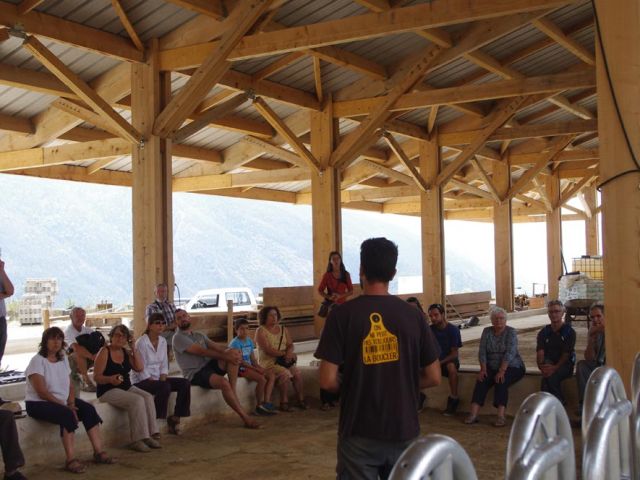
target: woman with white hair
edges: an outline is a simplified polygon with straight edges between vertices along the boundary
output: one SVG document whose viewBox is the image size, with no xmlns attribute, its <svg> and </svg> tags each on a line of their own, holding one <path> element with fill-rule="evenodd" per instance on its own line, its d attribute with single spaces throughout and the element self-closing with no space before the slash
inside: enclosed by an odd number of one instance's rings
<svg viewBox="0 0 640 480">
<path fill-rule="evenodd" d="M 525 373 L 525 365 L 518 351 L 517 333 L 515 329 L 506 325 L 507 314 L 505 310 L 499 307 L 494 307 L 490 312 L 491 326 L 485 328 L 482 333 L 479 350 L 479 358 L 480 368 L 473 394 L 470 414 L 465 420 L 466 424 L 478 423 L 477 415 L 490 388 L 495 386 L 493 406 L 497 408 L 497 418 L 494 425 L 500 427 L 505 426 L 505 411 L 508 400 L 508 388 L 522 378 Z"/>
</svg>

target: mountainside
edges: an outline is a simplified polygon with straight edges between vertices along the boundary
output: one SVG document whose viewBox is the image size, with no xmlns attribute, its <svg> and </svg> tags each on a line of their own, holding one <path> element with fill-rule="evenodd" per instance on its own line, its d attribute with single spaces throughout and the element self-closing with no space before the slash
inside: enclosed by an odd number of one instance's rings
<svg viewBox="0 0 640 480">
<path fill-rule="evenodd" d="M 132 300 L 131 197 L 129 188 L 85 184 L 6 175 L 0 175 L 0 195 L 3 201 L 0 216 L 0 246 L 7 270 L 16 286 L 15 300 L 22 294 L 24 281 L 28 278 L 57 278 L 60 292 L 55 303 L 59 306 L 74 304 L 91 305 L 104 299 L 120 305 Z M 222 286 L 249 286 L 257 293 L 265 286 L 309 285 L 312 281 L 312 236 L 310 207 L 192 194 L 174 194 L 174 264 L 176 280 L 182 297 L 188 297 L 200 289 Z M 399 244 L 398 276 L 420 275 L 420 219 L 343 210 L 343 239 L 345 264 L 356 280 L 358 275 L 359 245 L 365 238 L 385 236 Z M 493 287 L 493 269 L 470 260 L 469 252 L 449 248 L 446 260 L 452 291 L 487 290 Z M 469 224 L 471 229 L 486 226 Z"/>
</svg>

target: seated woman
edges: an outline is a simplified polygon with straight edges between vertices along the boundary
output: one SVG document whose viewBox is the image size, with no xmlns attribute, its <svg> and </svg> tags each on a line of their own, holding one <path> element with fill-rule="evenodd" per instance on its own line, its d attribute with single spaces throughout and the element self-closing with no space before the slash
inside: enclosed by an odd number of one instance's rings
<svg viewBox="0 0 640 480">
<path fill-rule="evenodd" d="M 137 387 L 131 385 L 129 373 L 132 369 L 138 372 L 142 371 L 144 367 L 141 357 L 137 352 L 133 344 L 133 338 L 128 328 L 124 325 L 115 325 L 109 333 L 109 344 L 101 349 L 96 356 L 94 371 L 94 378 L 97 383 L 97 395 L 100 401 L 110 404 L 115 407 L 126 410 L 128 414 L 132 441 L 131 448 L 139 452 L 149 452 L 150 448 L 161 448 L 159 437 L 159 432 L 156 422 L 156 413 L 153 395 Z"/>
<path fill-rule="evenodd" d="M 299 398 L 296 407 L 303 409 L 309 408 L 304 399 L 302 375 L 295 365 L 297 358 L 290 335 L 286 327 L 279 324 L 281 317 L 279 309 L 273 306 L 265 306 L 258 313 L 260 326 L 256 331 L 255 336 L 259 355 L 258 362 L 262 368 L 273 371 L 276 376 L 280 394 L 280 410 L 286 412 L 291 411 L 288 401 L 288 385 L 290 379 Z"/>
<path fill-rule="evenodd" d="M 74 457 L 74 432 L 78 427 L 78 423 L 82 421 L 94 451 L 94 462 L 108 464 L 114 463 L 113 459 L 103 450 L 99 425 L 102 421 L 92 405 L 75 396 L 70 376 L 71 372 L 68 361 L 64 353 L 64 333 L 56 326 L 44 330 L 38 352 L 31 360 L 25 373 L 27 379 L 25 401 L 27 414 L 34 418 L 59 425 L 66 458 L 65 470 L 75 473 L 83 473 L 86 469 L 85 465 Z"/>
<path fill-rule="evenodd" d="M 483 404 L 489 389 L 494 386 L 494 400 L 493 404 L 498 410 L 497 419 L 494 425 L 500 427 L 505 426 L 505 410 L 508 400 L 508 388 L 522 378 L 525 373 L 525 365 L 518 351 L 517 334 L 515 328 L 506 326 L 506 310 L 495 306 L 490 312 L 491 326 L 484 329 L 481 336 L 479 351 L 480 370 L 473 393 L 470 413 L 463 423 L 470 424 L 477 423 L 477 416 L 480 408 Z"/>
<path fill-rule="evenodd" d="M 190 416 L 190 383 L 187 379 L 179 377 L 168 377 L 168 370 L 169 362 L 168 357 L 167 342 L 161 335 L 165 326 L 165 321 L 161 312 L 151 313 L 147 320 L 148 324 L 145 333 L 136 341 L 135 346 L 144 366 L 143 370 L 139 372 L 132 372 L 132 380 L 135 386 L 154 395 L 155 405 L 157 418 L 166 419 L 168 427 L 170 433 L 178 435 L 179 431 L 180 418 Z M 177 392 L 174 414 L 167 418 L 169 397 L 172 391 Z"/>
</svg>

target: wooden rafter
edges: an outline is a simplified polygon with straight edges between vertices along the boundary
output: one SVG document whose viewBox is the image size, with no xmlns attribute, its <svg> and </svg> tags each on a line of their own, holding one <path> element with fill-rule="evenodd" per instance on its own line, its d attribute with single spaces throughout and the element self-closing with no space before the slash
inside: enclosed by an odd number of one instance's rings
<svg viewBox="0 0 640 480">
<path fill-rule="evenodd" d="M 549 18 L 541 18 L 532 22 L 534 26 L 554 40 L 556 42 L 579 58 L 584 62 L 592 66 L 595 66 L 595 56 L 579 43 L 567 35 L 556 25 Z"/>
<path fill-rule="evenodd" d="M 224 6 L 224 2 L 219 0 L 166 0 L 169 2 L 191 11 L 204 15 L 209 16 L 215 19 L 220 20 L 226 17 L 227 13 Z"/>
<path fill-rule="evenodd" d="M 132 142 L 137 143 L 141 142 L 141 135 L 121 116 L 94 90 L 83 80 L 65 65 L 49 50 L 38 40 L 34 36 L 29 36 L 22 45 L 49 70 L 105 120 L 109 122 L 112 126 L 122 137 L 127 139 Z"/>
<path fill-rule="evenodd" d="M 271 0 L 252 0 L 245 2 L 239 2 L 227 19 L 223 23 L 226 28 L 220 40 L 216 44 L 216 48 L 207 55 L 202 64 L 193 74 L 187 83 L 172 99 L 156 119 L 154 126 L 154 133 L 162 137 L 172 136 L 182 123 L 196 108 L 201 100 L 229 69 L 231 64 L 226 60 L 229 54 L 268 6 Z"/>
<path fill-rule="evenodd" d="M 517 80 L 499 80 L 494 82 L 456 87 L 449 87 L 405 94 L 399 97 L 396 103 L 389 110 L 398 111 L 410 110 L 438 105 L 446 105 L 503 98 L 554 92 L 574 88 L 587 88 L 595 85 L 595 73 L 592 69 L 583 71 L 530 77 Z M 334 108 L 334 117 L 348 117 L 366 114 L 382 103 L 379 97 L 336 102 Z"/>
<path fill-rule="evenodd" d="M 106 157 L 98 160 L 92 164 L 87 167 L 87 172 L 89 175 L 93 175 L 105 168 L 111 164 L 120 157 L 115 156 L 113 157 Z"/>
<path fill-rule="evenodd" d="M 529 184 L 548 164 L 557 155 L 569 144 L 574 137 L 574 135 L 567 135 L 569 136 L 560 137 L 551 142 L 547 151 L 543 152 L 537 162 L 518 179 L 511 187 L 507 195 L 507 199 L 512 199 L 515 195 L 524 191 Z"/>
<path fill-rule="evenodd" d="M 21 15 L 28 13 L 44 2 L 44 0 L 22 0 L 17 7 L 18 14 Z"/>
<path fill-rule="evenodd" d="M 64 43 L 91 51 L 129 61 L 139 62 L 143 61 L 143 54 L 133 44 L 123 37 L 63 19 L 55 16 L 33 11 L 23 14 L 19 13 L 18 6 L 5 2 L 0 2 L 0 24 L 9 27 Z"/>
<path fill-rule="evenodd" d="M 305 56 L 305 52 L 292 52 L 287 54 L 263 68 L 257 72 L 256 72 L 251 76 L 256 80 L 261 80 L 270 76 L 287 67 L 296 61 Z"/>
<path fill-rule="evenodd" d="M 344 67 L 375 79 L 386 79 L 388 75 L 385 67 L 373 61 L 344 49 L 333 46 L 327 46 L 305 51 L 308 54 L 315 58 L 321 59 L 327 62 Z"/>
<path fill-rule="evenodd" d="M 319 102 L 322 103 L 323 101 L 323 95 L 322 78 L 320 58 L 316 57 L 312 57 L 313 65 L 313 72 L 315 88 L 317 97 Z"/>
<path fill-rule="evenodd" d="M 470 143 L 462 150 L 458 156 L 441 171 L 437 178 L 436 183 L 439 186 L 446 184 L 469 159 L 482 147 L 493 132 L 505 123 L 516 112 L 520 105 L 524 103 L 527 98 L 522 96 L 508 101 L 504 101 L 496 107 L 492 113 L 488 116 L 486 124 L 478 133 Z"/>
<path fill-rule="evenodd" d="M 235 96 L 229 100 L 221 104 L 202 113 L 194 118 L 192 122 L 187 124 L 178 130 L 173 134 L 172 139 L 178 143 L 194 134 L 214 121 L 230 113 L 247 101 L 248 97 L 245 93 Z"/>
<path fill-rule="evenodd" d="M 495 201 L 493 195 L 489 192 L 479 188 L 460 181 L 455 179 L 449 179 L 448 185 L 452 187 L 466 192 L 471 193 L 479 197 Z"/>
<path fill-rule="evenodd" d="M 367 14 L 258 34 L 245 37 L 229 55 L 228 60 L 239 60 L 349 42 L 383 36 L 388 34 L 439 26 L 443 26 L 526 12 L 533 12 L 564 5 L 568 0 L 540 0 L 533 2 L 526 0 L 515 0 L 497 3 L 493 0 L 474 0 L 472 7 L 468 2 L 459 2 L 454 9 L 448 0 L 435 0 L 429 4 L 398 8 L 384 12 Z M 216 41 L 162 52 L 159 58 L 164 69 L 180 70 L 187 65 L 199 64 L 217 45 Z"/>
<path fill-rule="evenodd" d="M 112 122 L 109 121 L 102 116 L 96 113 L 92 110 L 81 105 L 73 101 L 61 98 L 59 98 L 50 104 L 54 107 L 60 110 L 75 116 L 83 121 L 113 134 L 117 136 L 121 136 L 121 134 L 115 127 Z"/>
<path fill-rule="evenodd" d="M 306 163 L 300 156 L 295 153 L 263 140 L 250 136 L 246 136 L 241 139 L 241 142 L 249 143 L 258 147 L 265 153 L 269 154 L 293 164 L 300 167 L 306 167 Z"/>
<path fill-rule="evenodd" d="M 132 41 L 138 50 L 142 51 L 144 50 L 144 46 L 133 25 L 129 19 L 126 13 L 119 0 L 111 0 L 112 5 L 118 16 L 120 20 Z"/>
<path fill-rule="evenodd" d="M 425 192 L 429 190 L 429 187 L 420 173 L 406 155 L 400 145 L 391 134 L 385 133 L 383 136 L 386 141 L 389 145 L 393 152 L 397 155 L 401 162 L 409 172 L 410 175 L 420 189 Z"/>
<path fill-rule="evenodd" d="M 560 205 L 563 206 L 575 195 L 579 192 L 593 179 L 593 175 L 587 175 L 581 179 L 577 182 L 571 187 L 566 190 L 561 196 L 560 201 Z"/>
<path fill-rule="evenodd" d="M 476 158 L 471 158 L 470 162 L 476 170 L 483 181 L 489 192 L 493 198 L 499 204 L 502 200 L 495 187 L 491 179 L 480 163 Z"/>
<path fill-rule="evenodd" d="M 315 157 L 302 143 L 286 124 L 277 115 L 267 104 L 264 100 L 258 97 L 254 101 L 254 106 L 260 113 L 272 126 L 279 134 L 283 136 L 292 148 L 306 161 L 309 166 L 317 171 L 321 171 L 321 165 Z"/>
<path fill-rule="evenodd" d="M 438 112 L 439 107 L 437 105 L 431 107 L 429 113 L 427 124 L 427 130 L 430 135 L 433 131 L 436 123 Z"/>
<path fill-rule="evenodd" d="M 369 115 L 360 124 L 357 128 L 348 134 L 331 156 L 331 164 L 339 168 L 344 168 L 357 157 L 364 148 L 370 144 L 370 138 L 376 129 L 380 127 L 388 117 L 390 113 L 390 109 L 403 94 L 412 87 L 423 77 L 430 65 L 440 52 L 442 48 L 435 46 L 425 48 L 415 60 L 412 66 L 406 71 L 398 71 L 390 80 L 390 89 L 387 95 L 377 100 L 375 106 Z"/>
<path fill-rule="evenodd" d="M 311 179 L 309 169 L 293 168 L 288 168 L 281 170 L 274 170 L 240 173 L 235 174 L 205 175 L 194 177 L 173 178 L 173 191 L 196 191 L 249 186 L 270 184 L 275 183 L 297 182 Z"/>
</svg>

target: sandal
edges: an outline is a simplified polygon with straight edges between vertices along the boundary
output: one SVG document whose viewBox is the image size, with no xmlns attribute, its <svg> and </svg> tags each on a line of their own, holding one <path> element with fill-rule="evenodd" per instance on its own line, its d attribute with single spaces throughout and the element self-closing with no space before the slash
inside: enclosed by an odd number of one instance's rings
<svg viewBox="0 0 640 480">
<path fill-rule="evenodd" d="M 469 425 L 473 424 L 478 423 L 478 419 L 477 416 L 470 415 L 465 418 L 464 423 L 465 424 Z"/>
<path fill-rule="evenodd" d="M 175 416 L 171 416 L 167 418 L 168 432 L 171 434 L 175 435 L 179 435 L 181 434 L 180 425 L 179 427 L 180 421 L 180 417 Z"/>
<path fill-rule="evenodd" d="M 498 416 L 496 420 L 493 425 L 496 427 L 504 427 L 506 424 L 506 420 L 504 416 Z"/>
<path fill-rule="evenodd" d="M 279 409 L 283 412 L 291 412 L 292 410 L 291 406 L 287 403 L 281 403 Z"/>
<path fill-rule="evenodd" d="M 115 463 L 115 459 L 107 454 L 105 451 L 100 452 L 94 453 L 93 460 L 94 458 L 94 463 L 99 464 L 113 464 Z"/>
<path fill-rule="evenodd" d="M 296 405 L 296 407 L 302 410 L 306 410 L 309 408 L 307 404 L 304 400 L 300 400 Z"/>
<path fill-rule="evenodd" d="M 263 427 L 262 425 L 256 422 L 252 421 L 248 422 L 245 422 L 244 427 L 248 429 L 256 430 L 258 429 L 262 429 Z"/>
<path fill-rule="evenodd" d="M 78 474 L 83 473 L 87 470 L 84 464 L 77 459 L 75 458 L 74 458 L 66 462 L 65 466 L 65 470 L 69 472 Z"/>
</svg>

